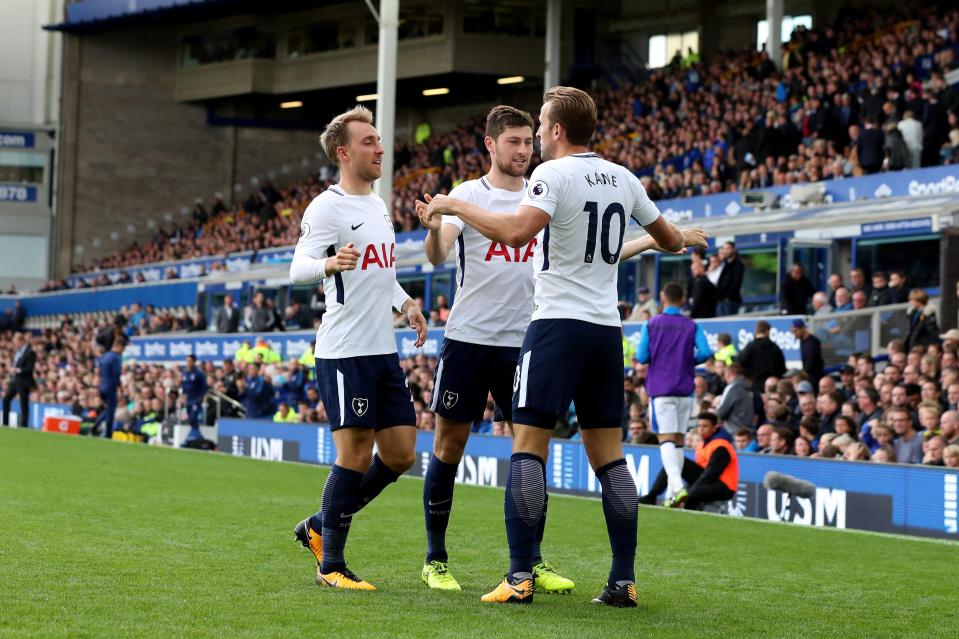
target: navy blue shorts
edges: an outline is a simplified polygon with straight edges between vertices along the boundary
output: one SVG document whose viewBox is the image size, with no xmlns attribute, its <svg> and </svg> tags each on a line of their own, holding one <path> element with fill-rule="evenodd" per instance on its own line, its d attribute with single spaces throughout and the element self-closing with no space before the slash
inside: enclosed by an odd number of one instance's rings
<svg viewBox="0 0 959 639">
<path fill-rule="evenodd" d="M 389 354 L 336 359 L 317 359 L 315 364 L 318 390 L 329 420 L 331 430 L 347 427 L 371 428 L 377 430 L 402 425 L 415 426 L 416 422 L 411 391 L 399 363 L 398 354 Z"/>
<path fill-rule="evenodd" d="M 487 403 L 488 394 L 492 394 L 495 402 L 501 413 L 500 421 L 511 419 L 511 401 L 513 380 L 520 349 L 515 347 L 500 347 L 474 344 L 444 338 L 435 375 L 431 409 L 438 415 L 450 420 L 460 422 L 482 421 Z"/>
<path fill-rule="evenodd" d="M 620 428 L 624 411 L 622 333 L 619 327 L 604 326 L 580 320 L 564 319 L 543 319 L 533 321 L 527 330 L 516 370 L 512 406 L 514 423 L 552 429 L 559 418 L 564 418 L 573 400 L 581 429 L 606 428 Z"/>
</svg>

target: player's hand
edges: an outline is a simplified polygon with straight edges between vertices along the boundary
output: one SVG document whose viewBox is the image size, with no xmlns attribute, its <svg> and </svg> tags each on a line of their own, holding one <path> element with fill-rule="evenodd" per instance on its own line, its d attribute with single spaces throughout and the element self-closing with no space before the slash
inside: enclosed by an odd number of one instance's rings
<svg viewBox="0 0 959 639">
<path fill-rule="evenodd" d="M 432 198 L 428 205 L 427 214 L 429 218 L 444 215 L 456 215 L 456 200 L 445 195 L 439 194 Z"/>
<path fill-rule="evenodd" d="M 409 326 L 416 331 L 417 337 L 415 344 L 417 348 L 421 347 L 425 342 L 428 334 L 428 327 L 426 319 L 416 304 L 410 304 L 406 314 Z"/>
<path fill-rule="evenodd" d="M 326 266 L 327 275 L 355 269 L 360 255 L 353 242 L 351 242 L 345 246 L 340 248 L 335 256 L 327 259 Z"/>
<path fill-rule="evenodd" d="M 430 231 L 438 231 L 442 225 L 442 220 L 439 216 L 431 217 L 428 214 L 428 207 L 433 198 L 428 194 L 424 194 L 424 198 L 425 202 L 420 200 L 415 200 L 415 209 L 422 225 Z"/>
<path fill-rule="evenodd" d="M 690 248 L 700 247 L 704 248 L 708 248 L 708 235 L 704 229 L 696 227 L 694 228 L 681 229 L 681 233 L 685 247 Z"/>
</svg>

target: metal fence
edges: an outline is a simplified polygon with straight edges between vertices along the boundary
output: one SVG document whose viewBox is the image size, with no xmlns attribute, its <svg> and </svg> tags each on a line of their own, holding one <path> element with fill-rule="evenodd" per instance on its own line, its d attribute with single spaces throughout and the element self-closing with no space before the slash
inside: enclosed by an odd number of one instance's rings
<svg viewBox="0 0 959 639">
<path fill-rule="evenodd" d="M 821 340 L 823 358 L 827 367 L 844 364 L 851 353 L 866 352 L 874 356 L 885 350 L 886 345 L 893 339 L 905 339 L 909 330 L 909 321 L 907 313 L 910 304 L 904 303 L 814 316 L 809 319 L 810 331 Z"/>
</svg>

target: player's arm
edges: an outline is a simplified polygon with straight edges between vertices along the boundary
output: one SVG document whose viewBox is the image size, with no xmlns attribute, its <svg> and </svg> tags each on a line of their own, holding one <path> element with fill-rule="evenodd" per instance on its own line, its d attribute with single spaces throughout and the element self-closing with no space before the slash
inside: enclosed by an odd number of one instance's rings
<svg viewBox="0 0 959 639">
<path fill-rule="evenodd" d="M 432 198 L 428 194 L 424 196 L 425 201 L 416 200 L 415 205 L 416 212 L 422 224 L 428 231 L 424 244 L 424 251 L 428 259 L 435 267 L 446 261 L 454 243 L 463 230 L 458 225 L 444 221 L 444 217 L 436 216 L 431 218 L 427 215 L 428 205 Z"/>
<path fill-rule="evenodd" d="M 710 346 L 702 326 L 696 323 L 694 356 L 696 364 L 700 364 L 705 362 L 713 356 L 713 352 Z"/>
<path fill-rule="evenodd" d="M 659 246 L 654 238 L 648 235 L 624 243 L 620 256 L 620 262 L 626 261 L 648 250 L 670 253 Z M 708 248 L 708 236 L 704 229 L 696 228 L 680 229 L 671 223 L 667 223 L 673 230 L 683 236 L 684 248 L 676 253 L 685 254 L 688 248 L 701 247 Z"/>
<path fill-rule="evenodd" d="M 648 322 L 643 325 L 640 332 L 640 336 L 635 357 L 638 362 L 642 364 L 648 364 L 650 360 L 649 340 L 648 327 Z"/>
<path fill-rule="evenodd" d="M 681 232 L 664 218 L 656 206 L 649 197 L 641 182 L 634 175 L 630 174 L 629 184 L 633 190 L 634 200 L 633 210 L 629 213 L 647 232 L 664 253 L 680 253 L 685 246 L 685 242 Z"/>
<path fill-rule="evenodd" d="M 332 256 L 328 255 L 329 249 L 337 244 L 338 236 L 338 227 L 331 205 L 315 199 L 307 208 L 302 221 L 300 238 L 295 248 L 294 255 L 290 268 L 290 278 L 292 285 L 313 284 L 335 273 L 355 269 L 359 254 L 352 242 L 342 247 Z"/>
<path fill-rule="evenodd" d="M 443 215 L 454 215 L 492 241 L 503 243 L 511 247 L 525 246 L 549 223 L 551 216 L 546 212 L 536 207 L 522 204 L 514 215 L 505 215 L 488 211 L 472 203 L 442 195 L 438 195 L 429 202 L 428 215 L 432 217 Z"/>
</svg>

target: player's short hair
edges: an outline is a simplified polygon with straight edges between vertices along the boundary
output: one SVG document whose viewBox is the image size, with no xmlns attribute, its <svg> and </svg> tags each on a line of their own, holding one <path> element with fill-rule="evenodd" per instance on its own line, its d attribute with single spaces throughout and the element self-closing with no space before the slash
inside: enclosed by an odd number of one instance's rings
<svg viewBox="0 0 959 639">
<path fill-rule="evenodd" d="M 527 126 L 533 129 L 534 125 L 533 119 L 529 113 L 513 107 L 505 105 L 498 105 L 491 110 L 487 117 L 485 135 L 490 137 L 495 140 L 507 129 Z"/>
<path fill-rule="evenodd" d="M 717 336 L 717 342 L 721 344 L 726 345 L 731 344 L 732 339 L 730 334 L 726 333 L 719 333 Z"/>
<path fill-rule="evenodd" d="M 769 323 L 764 320 L 759 320 L 756 325 L 755 332 L 757 335 L 762 334 L 767 334 L 771 331 L 771 327 Z"/>
<path fill-rule="evenodd" d="M 667 301 L 672 304 L 681 304 L 685 298 L 685 292 L 683 286 L 679 283 L 675 281 L 670 281 L 663 287 L 663 294 Z"/>
<path fill-rule="evenodd" d="M 339 146 L 344 146 L 349 142 L 348 133 L 348 123 L 356 121 L 373 125 L 373 113 L 367 108 L 361 105 L 357 105 L 352 109 L 337 116 L 326 126 L 319 139 L 321 146 L 333 165 L 339 166 L 339 161 L 336 150 Z"/>
<path fill-rule="evenodd" d="M 588 145 L 596 129 L 598 117 L 596 104 L 586 92 L 572 87 L 556 86 L 548 90 L 544 95 L 544 103 L 551 103 L 550 116 L 553 122 L 560 124 L 566 129 L 567 139 L 571 145 L 582 146 Z"/>
</svg>

